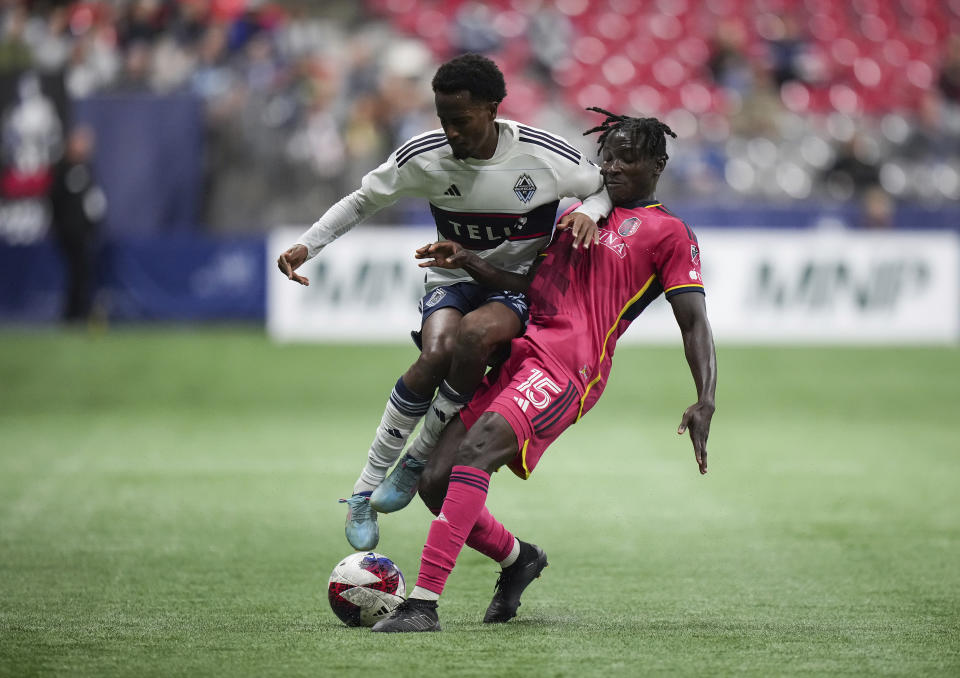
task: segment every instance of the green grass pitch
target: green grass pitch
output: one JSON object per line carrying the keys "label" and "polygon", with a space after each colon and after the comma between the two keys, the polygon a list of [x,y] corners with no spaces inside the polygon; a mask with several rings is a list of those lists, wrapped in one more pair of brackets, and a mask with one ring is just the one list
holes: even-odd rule
{"label": "green grass pitch", "polygon": [[[679,346],[620,349],[609,390],[595,410],[553,445],[530,481],[503,472],[492,479],[489,506],[516,534],[544,546],[551,565],[527,591],[518,618],[502,627],[480,624],[496,578],[496,566],[466,549],[441,601],[442,634],[383,636],[341,626],[325,602],[326,579],[335,563],[350,551],[343,535],[344,508],[335,501],[350,492],[390,387],[415,354],[411,347],[277,346],[251,330],[119,330],[103,334],[7,331],[0,333],[0,676],[496,676],[787,675],[960,675],[960,350],[947,348],[719,348],[718,407],[710,440],[710,474],[699,477],[689,441],[674,432],[694,389]],[[431,515],[419,503],[382,519],[381,551],[399,563],[412,587]]]}

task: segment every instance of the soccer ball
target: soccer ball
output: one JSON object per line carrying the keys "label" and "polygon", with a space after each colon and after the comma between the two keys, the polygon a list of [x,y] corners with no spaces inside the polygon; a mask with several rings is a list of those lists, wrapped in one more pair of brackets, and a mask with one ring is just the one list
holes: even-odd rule
{"label": "soccer ball", "polygon": [[371,551],[350,554],[336,565],[329,579],[328,596],[330,606],[339,619],[349,626],[369,626],[386,617],[404,600],[405,584],[403,574],[393,561],[382,555]]}

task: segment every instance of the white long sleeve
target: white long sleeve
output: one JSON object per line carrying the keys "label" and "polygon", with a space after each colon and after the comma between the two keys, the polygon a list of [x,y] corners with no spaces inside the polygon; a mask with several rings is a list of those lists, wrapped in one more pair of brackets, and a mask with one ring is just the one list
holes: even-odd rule
{"label": "white long sleeve", "polygon": [[582,203],[575,211],[580,212],[588,216],[595,222],[609,215],[613,208],[612,202],[605,188],[601,172],[599,166],[585,158],[581,157],[576,168],[564,168],[558,175],[558,189],[560,197],[575,197],[581,199]]}
{"label": "white long sleeve", "polygon": [[332,206],[305,232],[301,235],[297,242],[305,246],[308,252],[307,259],[312,259],[326,246],[350,230],[359,223],[374,214],[382,208],[365,199],[360,189],[346,196]]}
{"label": "white long sleeve", "polygon": [[408,167],[401,171],[394,153],[381,165],[364,176],[359,189],[346,196],[332,206],[298,239],[298,243],[304,245],[308,251],[308,259],[313,258],[326,246],[350,230],[359,223],[405,196],[419,196],[426,195],[424,185],[419,176]]}

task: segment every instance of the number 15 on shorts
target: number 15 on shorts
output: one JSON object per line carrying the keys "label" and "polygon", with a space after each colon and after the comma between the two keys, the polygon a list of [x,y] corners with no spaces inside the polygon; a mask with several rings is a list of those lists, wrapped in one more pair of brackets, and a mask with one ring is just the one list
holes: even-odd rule
{"label": "number 15 on shorts", "polygon": [[[545,376],[541,370],[535,368],[530,370],[530,374],[526,380],[515,388],[538,410],[544,410],[550,403],[553,395],[558,395],[563,391],[553,380]],[[527,408],[527,402],[514,398],[524,412]]]}

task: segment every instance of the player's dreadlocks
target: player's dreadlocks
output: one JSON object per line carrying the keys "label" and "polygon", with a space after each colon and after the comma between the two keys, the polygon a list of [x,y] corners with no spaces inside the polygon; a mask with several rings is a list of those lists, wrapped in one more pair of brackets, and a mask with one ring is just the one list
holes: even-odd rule
{"label": "player's dreadlocks", "polygon": [[465,90],[470,92],[472,98],[483,101],[500,103],[507,95],[504,75],[493,61],[479,54],[467,53],[454,58],[440,66],[431,82],[434,93],[451,94]]}
{"label": "player's dreadlocks", "polygon": [[590,107],[585,110],[601,113],[607,117],[602,124],[585,132],[584,136],[600,131],[598,145],[601,150],[610,133],[618,130],[630,135],[633,144],[644,151],[650,157],[663,157],[665,161],[669,157],[666,151],[666,135],[676,138],[677,136],[668,125],[653,117],[639,118],[621,115],[617,115],[599,107]]}

